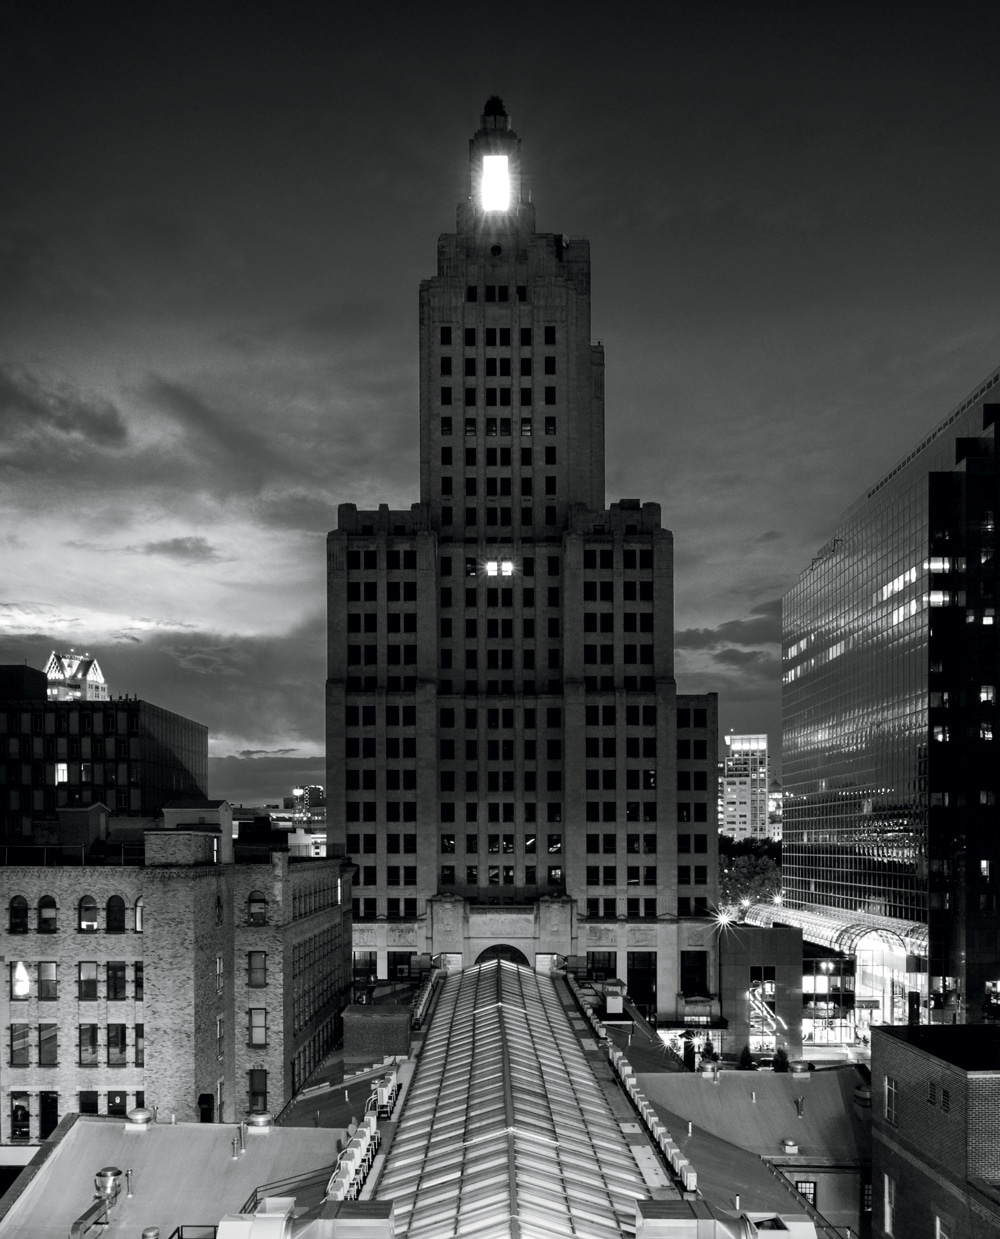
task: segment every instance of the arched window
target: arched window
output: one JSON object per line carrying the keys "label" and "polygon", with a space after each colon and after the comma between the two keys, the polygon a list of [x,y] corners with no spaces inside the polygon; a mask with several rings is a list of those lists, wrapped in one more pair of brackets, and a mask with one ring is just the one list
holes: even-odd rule
{"label": "arched window", "polygon": [[80,899],[78,906],[78,929],[82,932],[96,932],[98,928],[98,914],[97,903],[93,896],[87,895]]}
{"label": "arched window", "polygon": [[143,918],[144,914],[143,903],[143,898],[140,896],[136,901],[134,910],[135,918],[135,933],[143,933]]}
{"label": "arched window", "polygon": [[106,906],[106,933],[125,933],[125,905],[123,897],[113,895],[108,898]]}
{"label": "arched window", "polygon": [[247,904],[247,914],[248,924],[255,925],[265,925],[267,918],[267,901],[265,895],[258,891],[254,891],[249,894]]}
{"label": "arched window", "polygon": [[28,932],[28,903],[24,896],[17,895],[11,898],[9,908],[9,933],[14,934],[24,934]]}
{"label": "arched window", "polygon": [[38,920],[37,928],[39,933],[55,933],[57,929],[57,906],[54,897],[44,896],[39,899],[37,912]]}

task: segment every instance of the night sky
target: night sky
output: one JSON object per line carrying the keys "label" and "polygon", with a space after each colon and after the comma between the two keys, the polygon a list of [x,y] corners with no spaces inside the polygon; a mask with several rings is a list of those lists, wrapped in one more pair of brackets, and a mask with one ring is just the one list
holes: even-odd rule
{"label": "night sky", "polygon": [[780,733],[780,597],[831,534],[838,515],[1000,362],[999,5],[589,5],[5,4],[0,39],[0,661],[41,665],[53,647],[96,654],[111,686],[209,724],[213,795],[248,801],[281,796],[297,781],[322,782],[326,536],[340,502],[408,506],[417,496],[417,313],[419,280],[434,274],[437,234],[454,230],[456,205],[467,192],[468,143],[488,94],[502,95],[520,138],[540,229],[591,238],[594,330],[607,352],[608,496],[658,501],[675,536],[678,687],[720,693],[721,729]]}

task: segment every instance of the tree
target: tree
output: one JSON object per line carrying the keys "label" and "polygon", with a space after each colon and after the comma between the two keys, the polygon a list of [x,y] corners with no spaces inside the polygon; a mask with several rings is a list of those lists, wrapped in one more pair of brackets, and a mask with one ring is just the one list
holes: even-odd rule
{"label": "tree", "polygon": [[721,906],[737,907],[744,902],[769,902],[782,891],[782,869],[767,855],[741,855],[728,859],[720,856],[719,902]]}
{"label": "tree", "polygon": [[778,1047],[773,1058],[773,1072],[789,1072],[789,1061],[787,1051],[782,1047]]}
{"label": "tree", "polygon": [[749,1045],[744,1045],[739,1058],[738,1067],[739,1070],[755,1070],[755,1065],[750,1050]]}

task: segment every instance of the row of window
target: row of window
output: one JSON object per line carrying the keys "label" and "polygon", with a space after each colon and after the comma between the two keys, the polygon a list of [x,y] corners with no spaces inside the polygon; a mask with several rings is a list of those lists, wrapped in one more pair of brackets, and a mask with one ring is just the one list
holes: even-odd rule
{"label": "row of window", "polygon": [[[606,919],[617,919],[620,914],[619,901],[614,895],[609,897],[588,897],[586,901],[586,913],[589,918]],[[641,900],[636,897],[626,898],[624,905],[624,914],[631,918],[655,918],[658,914],[656,897],[648,897]]]}
{"label": "row of window", "polygon": [[[511,327],[486,327],[482,338],[486,347],[511,347]],[[508,285],[484,285],[484,301],[508,301]],[[477,329],[472,326],[455,330],[455,341],[461,329],[464,347],[475,347],[477,342]],[[529,326],[519,327],[518,339],[522,348],[531,347],[533,342],[533,328]],[[439,343],[446,348],[453,344],[453,329],[451,325],[440,325],[439,330]],[[546,345],[556,345],[556,326],[551,324],[543,326],[543,340]],[[466,301],[473,302],[478,301],[478,285],[467,285]],[[516,285],[517,301],[522,302],[527,301],[527,286]]]}
{"label": "row of window", "polygon": [[[31,1138],[31,1120],[34,1095],[18,1090],[10,1093],[11,1105],[9,1127],[9,1138],[14,1142],[27,1141]],[[40,1091],[37,1095],[38,1139],[46,1139],[59,1123],[59,1093],[52,1091]],[[77,1094],[76,1110],[81,1114],[99,1114],[100,1095],[97,1091],[83,1090]],[[106,1092],[106,1114],[125,1117],[128,1109],[126,1093],[119,1091]],[[144,1105],[144,1091],[139,1090],[134,1093],[134,1101],[136,1108]]]}
{"label": "row of window", "polygon": [[[613,727],[623,720],[626,727],[655,727],[657,723],[657,707],[653,705],[626,705],[622,720],[620,709],[613,705],[586,705],[584,722],[587,727]],[[515,728],[515,709],[511,707],[489,707],[481,711],[476,707],[466,707],[464,711],[464,727],[468,730],[478,729],[481,716],[488,730],[506,730]],[[544,712],[544,719],[540,722],[538,708],[531,706],[521,708],[520,724],[524,730],[531,731],[543,725],[549,728],[561,728],[563,724],[563,712],[561,707],[547,707]],[[373,705],[357,706],[348,705],[345,710],[345,726],[350,727],[375,727],[377,720],[377,707]],[[384,707],[386,726],[417,726],[416,706],[401,706],[389,704]],[[458,712],[452,706],[439,709],[438,720],[440,728],[451,728],[457,725]]]}
{"label": "row of window", "polygon": [[[616,886],[618,882],[618,867],[614,865],[587,865],[586,870],[586,885],[591,886]],[[626,885],[634,885],[657,886],[657,867],[653,865],[639,866],[625,866]]]}
{"label": "row of window", "polygon": [[[377,836],[373,833],[360,834],[356,833],[348,833],[346,837],[346,853],[352,857],[363,853],[372,854],[377,851]],[[416,844],[416,835],[390,832],[385,835],[385,850],[387,854],[398,854],[402,852],[408,854],[415,854],[417,849]]]}
{"label": "row of window", "polygon": [[0,731],[40,734],[54,731],[59,734],[76,732],[113,734],[126,732],[139,733],[139,715],[96,710],[71,710],[61,709],[55,712],[0,712]]}
{"label": "row of window", "polygon": [[[511,377],[512,372],[510,356],[485,357],[483,373],[488,377]],[[453,359],[451,355],[443,354],[439,358],[439,372],[442,377],[453,376]],[[477,377],[477,360],[475,356],[464,356],[462,366],[464,377]],[[534,372],[532,356],[522,355],[519,361],[519,372],[521,376],[530,377]],[[556,356],[546,354],[543,359],[543,374],[548,375],[556,375]]]}
{"label": "row of window", "polygon": [[[415,897],[400,899],[396,897],[389,897],[386,902],[386,915],[391,919],[417,917],[417,901]],[[374,920],[377,916],[377,898],[373,897],[354,898],[352,902],[353,920]]]}
{"label": "row of window", "polygon": [[[482,872],[482,885],[513,886],[515,882],[513,865],[490,865],[484,866],[470,865],[465,868],[465,885],[480,885],[480,872]],[[456,867],[452,865],[445,865],[440,868],[439,881],[442,886],[456,885]],[[561,886],[564,880],[562,866],[548,866],[546,886]],[[524,885],[530,887],[539,886],[537,866],[529,865],[524,868]]]}
{"label": "row of window", "polygon": [[[378,570],[378,549],[361,550],[349,549],[346,554],[346,562],[348,571],[354,571],[363,569],[367,571]],[[401,551],[389,549],[386,553],[386,569],[391,570],[416,570],[417,565],[415,548]]]}
{"label": "row of window", "polygon": [[[10,997],[12,1001],[28,1001],[32,996],[42,1001],[58,1000],[58,963],[54,961],[39,961],[35,964],[27,961],[10,961]],[[105,981],[104,996],[108,1001],[122,1001],[127,999],[127,976],[128,964],[124,961],[110,961],[103,965]],[[98,979],[102,966],[96,961],[81,961],[76,964],[78,1001],[95,1001],[99,999]],[[133,977],[132,999],[143,1001],[143,985],[144,965],[140,960],[132,963]]]}
{"label": "row of window", "polygon": [[[515,849],[515,836],[511,834],[488,834],[486,851],[492,853],[514,854]],[[544,849],[550,854],[561,854],[563,849],[563,837],[561,833],[548,833]],[[456,850],[456,835],[450,832],[440,834],[440,850],[442,854],[454,854]],[[535,834],[527,834],[522,841],[522,849],[525,854],[535,854],[539,842]],[[467,834],[465,849],[467,854],[477,853],[479,836],[475,834]],[[513,820],[513,805],[509,805],[512,817],[508,820]]]}
{"label": "row of window", "polygon": [[[14,1067],[27,1067],[33,1065],[42,1067],[59,1065],[58,1042],[60,1025],[53,1023],[42,1023],[36,1026],[25,1023],[11,1023],[9,1031],[9,1066]],[[109,1023],[104,1026],[105,1064],[110,1067],[124,1067],[128,1065],[128,1026],[124,1023]],[[84,1067],[98,1067],[101,1059],[99,1036],[100,1025],[93,1023],[78,1024],[78,1050],[77,1065]],[[144,1065],[144,1024],[134,1024],[132,1035],[133,1065],[140,1067]],[[31,1061],[32,1030],[36,1036],[37,1054],[35,1062]]]}
{"label": "row of window", "polygon": [[[512,479],[508,476],[490,476],[484,479],[485,485],[484,493],[488,496],[509,496],[512,492]],[[464,494],[468,497],[475,497],[478,493],[478,478],[472,474],[464,477]],[[558,480],[557,475],[543,475],[542,481],[544,493],[553,496],[557,494]],[[520,479],[520,493],[524,496],[531,496],[534,492],[534,477],[523,475]],[[453,479],[450,474],[440,478],[442,494],[451,495],[453,491]]]}
{"label": "row of window", "polygon": [[[387,865],[385,871],[385,886],[415,886],[417,882],[417,871],[416,866],[409,866]],[[374,886],[378,884],[376,866],[362,866],[359,875],[359,886]]]}
{"label": "row of window", "polygon": [[292,919],[297,920],[340,905],[342,892],[341,880],[338,875],[303,888],[296,885],[293,890],[292,903]]}
{"label": "row of window", "polygon": [[[610,694],[620,689],[628,693],[653,694],[656,690],[656,677],[651,675],[602,676],[584,676],[584,691],[588,694]],[[373,694],[383,690],[387,693],[415,693],[417,685],[417,675],[400,676],[388,675],[381,683],[378,675],[370,674],[365,676],[351,675],[345,676],[345,689],[348,694]],[[491,697],[512,697],[516,691],[514,679],[488,679],[482,682],[469,677],[456,687],[451,678],[445,677],[438,680],[438,694],[447,697],[459,692],[472,698],[481,694]],[[551,676],[546,682],[526,677],[517,689],[523,696],[531,697],[541,694],[556,695],[562,693],[562,680]],[[695,742],[695,758],[706,759],[706,743]],[[501,666],[506,665],[501,655]]]}
{"label": "row of window", "polygon": [[[41,896],[37,903],[35,928],[37,933],[55,933],[58,929],[58,908],[55,898],[51,896]],[[126,933],[126,902],[121,896],[111,895],[105,903],[104,930],[108,933]],[[76,927],[78,932],[96,932],[100,929],[98,904],[93,896],[85,895],[77,902]],[[16,895],[11,898],[9,905],[9,932],[13,934],[29,933],[29,904],[24,896]],[[141,895],[135,902],[133,923],[135,932],[143,932],[143,903]]]}
{"label": "row of window", "polygon": [[[512,466],[512,447],[486,447],[483,452],[486,468],[508,468]],[[443,469],[453,468],[454,463],[454,453],[451,445],[440,446],[440,462]],[[531,446],[521,445],[519,458],[522,469],[532,468],[534,464],[533,450]],[[466,469],[477,468],[478,451],[476,446],[467,446],[464,450],[464,461]],[[544,450],[544,465],[553,467],[557,462],[557,449],[555,445],[545,445]],[[453,424],[449,416],[441,419],[441,434],[450,436],[453,432]],[[524,430],[525,438],[531,434],[531,419],[527,419],[530,426]],[[554,422],[554,417],[546,420]],[[550,433],[555,434],[554,428]]]}
{"label": "row of window", "polygon": [[[508,387],[486,387],[484,391],[486,407],[511,407],[512,388]],[[469,408],[478,406],[480,389],[467,385],[464,389],[464,407]],[[521,386],[518,390],[520,407],[530,407],[533,403],[533,388],[528,386]],[[543,400],[546,405],[553,406],[558,404],[556,385],[545,385],[543,389]],[[453,387],[442,385],[438,391],[441,406],[450,406],[453,402]],[[529,437],[532,433],[532,419],[523,417],[520,422],[520,434]],[[442,435],[452,435],[451,418],[442,417],[440,431]],[[465,435],[477,434],[475,418],[465,418]],[[499,429],[499,434],[504,437],[511,437],[512,418],[500,420],[507,427]],[[545,434],[555,434],[555,419],[546,417]],[[550,431],[547,424],[551,421],[554,428]],[[468,429],[471,421],[474,429]],[[492,433],[497,434],[495,426]]]}
{"label": "row of window", "polygon": [[[386,615],[385,620],[386,631],[391,634],[400,632],[411,633],[417,633],[417,612],[391,612]],[[378,617],[377,612],[349,612],[347,618],[347,631],[351,633],[362,632],[375,634],[378,630]]]}
{"label": "row of window", "polygon": [[[489,506],[484,509],[484,518],[486,526],[512,526],[514,508]],[[522,506],[519,510],[520,525],[526,526],[535,524],[535,508],[530,506]],[[464,524],[468,527],[475,527],[479,522],[479,509],[474,507],[465,507],[464,512]],[[546,506],[543,511],[543,520],[545,525],[554,526],[558,523],[558,514],[556,506]],[[454,524],[454,508],[444,505],[441,509],[441,526],[450,526]]]}
{"label": "row of window", "polygon": [[[100,760],[107,758],[126,759],[130,756],[129,739],[118,739],[106,745],[103,738],[85,736],[81,739],[72,737],[9,736],[7,742],[7,756],[11,758],[63,760],[81,758]],[[133,740],[132,758],[139,757]]]}

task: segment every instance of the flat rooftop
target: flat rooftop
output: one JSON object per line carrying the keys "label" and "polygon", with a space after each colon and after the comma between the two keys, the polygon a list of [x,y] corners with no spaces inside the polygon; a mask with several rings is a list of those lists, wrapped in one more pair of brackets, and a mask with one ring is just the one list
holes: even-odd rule
{"label": "flat rooftop", "polygon": [[875,1035],[892,1037],[967,1072],[987,1072],[1000,1073],[1000,1025],[983,1024],[979,1025],[936,1025],[882,1026],[874,1029]]}
{"label": "flat rooftop", "polygon": [[[332,1173],[339,1130],[305,1128],[273,1128],[269,1131],[247,1131],[245,1152],[233,1159],[232,1141],[238,1127],[228,1124],[152,1123],[144,1132],[130,1127],[124,1119],[90,1115],[67,1118],[50,1141],[43,1145],[20,1179],[0,1201],[0,1235],[28,1239],[66,1239],[72,1224],[94,1201],[94,1174],[108,1165],[133,1170],[133,1198],[127,1198],[124,1186],[112,1214],[111,1234],[140,1236],[146,1227],[158,1226],[164,1239],[182,1225],[216,1225],[225,1213],[237,1213],[256,1187],[320,1168]],[[27,1181],[24,1176],[34,1169],[38,1172]]]}

